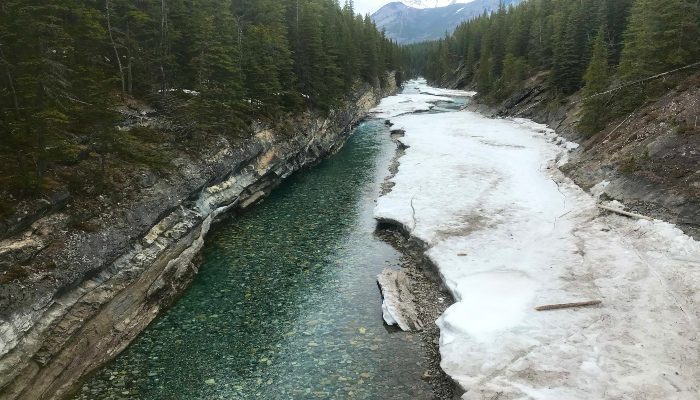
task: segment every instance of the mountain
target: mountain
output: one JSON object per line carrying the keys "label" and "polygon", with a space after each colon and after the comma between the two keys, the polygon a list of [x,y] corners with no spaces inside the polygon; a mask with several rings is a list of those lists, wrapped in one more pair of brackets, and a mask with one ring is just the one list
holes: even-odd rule
{"label": "mountain", "polygon": [[[370,16],[380,29],[385,29],[387,36],[401,44],[405,44],[438,39],[444,37],[446,33],[451,33],[461,22],[472,19],[486,12],[496,11],[501,1],[507,6],[511,4],[517,4],[524,0],[404,0],[413,7],[400,2],[389,3]],[[443,7],[433,7],[432,4],[439,5],[449,4]]]}

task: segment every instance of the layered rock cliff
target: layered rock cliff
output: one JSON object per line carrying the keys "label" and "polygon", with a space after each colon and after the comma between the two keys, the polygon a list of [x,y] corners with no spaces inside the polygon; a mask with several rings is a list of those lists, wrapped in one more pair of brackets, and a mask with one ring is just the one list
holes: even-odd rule
{"label": "layered rock cliff", "polygon": [[229,212],[248,208],[261,200],[285,178],[335,152],[342,146],[354,127],[383,96],[397,90],[392,78],[389,85],[381,90],[364,87],[344,104],[324,116],[307,113],[277,126],[289,127],[285,132],[263,126],[254,127],[255,135],[242,146],[235,146],[222,136],[198,150],[195,156],[173,160],[179,171],[167,179],[149,183],[118,206],[93,216],[89,222],[91,229],[78,229],[70,223],[66,210],[58,210],[37,220],[27,230],[0,242],[0,271],[5,279],[0,284],[0,399],[50,399],[66,397],[82,377],[107,362],[125,348],[157,315],[180,295],[197,273],[197,256],[212,225]]}

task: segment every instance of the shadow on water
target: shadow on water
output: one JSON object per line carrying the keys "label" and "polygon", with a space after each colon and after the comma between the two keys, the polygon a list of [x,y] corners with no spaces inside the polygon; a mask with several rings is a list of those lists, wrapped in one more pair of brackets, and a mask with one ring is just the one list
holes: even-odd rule
{"label": "shadow on water", "polygon": [[82,399],[217,399],[287,399],[292,398],[431,399],[430,386],[420,379],[427,363],[418,335],[386,330],[381,318],[380,297],[374,278],[385,266],[398,264],[400,253],[374,235],[375,223],[372,217],[374,203],[395,148],[382,121],[369,121],[360,126],[341,152],[313,169],[294,175],[260,205],[219,225],[209,237],[203,252],[203,265],[194,283],[176,304],[143,332],[125,352],[86,382],[76,397]]}

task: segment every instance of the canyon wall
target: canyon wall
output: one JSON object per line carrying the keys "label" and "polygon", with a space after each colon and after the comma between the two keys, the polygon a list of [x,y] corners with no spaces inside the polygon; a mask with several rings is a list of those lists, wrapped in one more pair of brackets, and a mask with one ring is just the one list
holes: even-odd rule
{"label": "canyon wall", "polygon": [[397,89],[392,75],[386,88],[379,90],[365,85],[340,106],[323,115],[306,113],[276,125],[289,127],[284,131],[254,125],[254,137],[235,147],[226,137],[219,137],[196,151],[195,156],[172,160],[178,171],[164,179],[154,181],[145,175],[143,188],[117,207],[101,212],[90,220],[91,229],[74,229],[65,210],[58,209],[38,219],[26,230],[0,242],[0,263],[6,278],[16,269],[24,272],[0,283],[0,399],[53,399],[68,396],[82,378],[117,355],[165,308],[172,304],[196,276],[198,265],[197,257],[212,224],[236,210],[243,210],[259,202],[285,178],[303,168],[310,166],[340,149],[354,128],[383,96],[394,93]]}

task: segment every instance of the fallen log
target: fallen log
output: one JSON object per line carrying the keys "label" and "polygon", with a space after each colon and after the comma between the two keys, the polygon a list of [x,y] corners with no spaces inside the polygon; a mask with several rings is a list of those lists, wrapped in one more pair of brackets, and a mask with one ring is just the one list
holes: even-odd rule
{"label": "fallen log", "polygon": [[619,209],[598,204],[597,207],[604,210],[616,213],[622,215],[634,218],[649,220],[649,221],[653,221],[653,218],[639,214],[629,212]]}
{"label": "fallen log", "polygon": [[554,310],[561,309],[580,307],[593,306],[601,304],[603,302],[600,300],[593,300],[591,301],[580,302],[570,303],[565,303],[546,305],[536,307],[535,310],[540,311]]}

